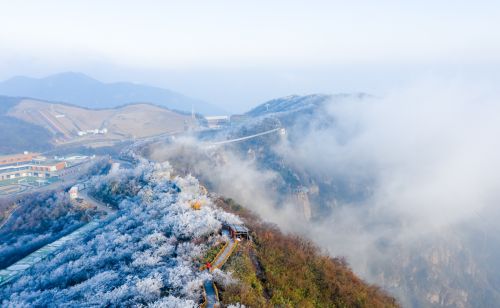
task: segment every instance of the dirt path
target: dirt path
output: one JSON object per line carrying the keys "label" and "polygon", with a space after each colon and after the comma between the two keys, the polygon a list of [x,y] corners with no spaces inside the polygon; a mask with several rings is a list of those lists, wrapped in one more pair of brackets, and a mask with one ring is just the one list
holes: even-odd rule
{"label": "dirt path", "polygon": [[88,194],[86,189],[82,190],[81,189],[78,193],[80,197],[86,201],[86,202],[95,206],[100,210],[105,212],[108,214],[109,214],[116,211],[105,205],[96,199],[89,195]]}

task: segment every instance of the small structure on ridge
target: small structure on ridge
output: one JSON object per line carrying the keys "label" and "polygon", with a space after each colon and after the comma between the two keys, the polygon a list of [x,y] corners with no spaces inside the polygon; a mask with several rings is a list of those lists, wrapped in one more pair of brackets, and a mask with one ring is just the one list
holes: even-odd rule
{"label": "small structure on ridge", "polygon": [[245,239],[249,240],[250,236],[249,229],[242,225],[232,224],[224,224],[223,226],[223,230],[228,230],[231,237],[237,239],[242,240],[240,239]]}

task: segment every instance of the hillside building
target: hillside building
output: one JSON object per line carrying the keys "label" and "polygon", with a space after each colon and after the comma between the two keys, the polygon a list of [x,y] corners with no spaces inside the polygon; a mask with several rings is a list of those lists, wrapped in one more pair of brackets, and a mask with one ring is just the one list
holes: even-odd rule
{"label": "hillside building", "polygon": [[75,186],[71,187],[69,191],[70,199],[72,199],[73,200],[78,198],[78,186]]}
{"label": "hillside building", "polygon": [[250,236],[249,229],[242,225],[234,224],[227,224],[223,225],[223,230],[228,230],[231,237],[237,239],[245,239],[249,240]]}
{"label": "hillside building", "polygon": [[208,128],[214,129],[218,129],[229,125],[230,121],[230,120],[229,116],[206,116],[205,118],[207,122]]}
{"label": "hillside building", "polygon": [[57,175],[59,171],[67,167],[66,161],[50,160],[36,153],[28,153],[26,152],[22,154],[9,155],[0,157],[0,181],[18,178],[29,177],[49,178]]}
{"label": "hillside building", "polygon": [[21,154],[17,154],[0,156],[0,166],[11,164],[27,162],[32,161],[34,158],[39,156],[39,153],[33,153],[25,152]]}
{"label": "hillside building", "polygon": [[104,129],[91,129],[83,131],[79,131],[77,132],[78,136],[93,135],[104,134],[102,135],[107,134],[108,131],[107,128],[102,128]]}

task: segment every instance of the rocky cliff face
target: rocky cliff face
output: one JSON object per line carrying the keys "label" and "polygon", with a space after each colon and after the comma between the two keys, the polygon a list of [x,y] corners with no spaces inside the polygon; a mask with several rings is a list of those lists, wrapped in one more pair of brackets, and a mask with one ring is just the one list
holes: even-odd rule
{"label": "rocky cliff face", "polygon": [[375,280],[379,282],[392,292],[400,297],[407,306],[418,307],[493,307],[500,301],[500,294],[492,278],[496,275],[494,271],[481,261],[477,253],[471,250],[472,246],[459,230],[449,230],[443,232],[439,238],[429,238],[412,243],[411,247],[404,245],[391,249],[394,253],[390,266],[380,264],[374,267],[373,271],[377,273]]}

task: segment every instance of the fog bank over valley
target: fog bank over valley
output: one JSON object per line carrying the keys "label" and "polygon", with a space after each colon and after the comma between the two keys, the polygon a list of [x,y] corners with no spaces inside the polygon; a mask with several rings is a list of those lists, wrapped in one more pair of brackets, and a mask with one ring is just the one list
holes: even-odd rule
{"label": "fog bank over valley", "polygon": [[[276,121],[286,128],[287,136],[268,136],[259,141],[249,141],[216,148],[192,139],[177,139],[173,144],[153,146],[149,151],[154,159],[169,159],[200,177],[221,194],[232,197],[286,230],[306,235],[334,255],[345,256],[355,271],[370,281],[379,283],[404,299],[403,303],[416,305],[431,304],[453,305],[470,302],[473,291],[487,284],[483,304],[498,299],[498,286],[491,280],[499,266],[480,264],[486,254],[496,254],[495,249],[483,245],[477,250],[478,239],[485,241],[492,240],[491,233],[498,229],[492,222],[498,217],[500,154],[500,143],[496,136],[500,129],[496,116],[500,111],[497,93],[485,87],[476,87],[459,82],[434,81],[422,83],[377,98],[369,95],[321,96],[308,98],[320,102],[298,111],[283,110],[254,117],[213,138],[230,138],[268,128],[269,122]],[[449,269],[458,266],[474,268],[465,272],[450,273]],[[310,221],[305,213],[304,204],[312,212]],[[267,110],[274,108],[278,102],[267,102]],[[281,104],[296,98],[282,98]],[[476,279],[472,284],[465,283],[468,278]],[[415,277],[415,271],[424,271]],[[452,280],[461,281],[457,286]]]}

